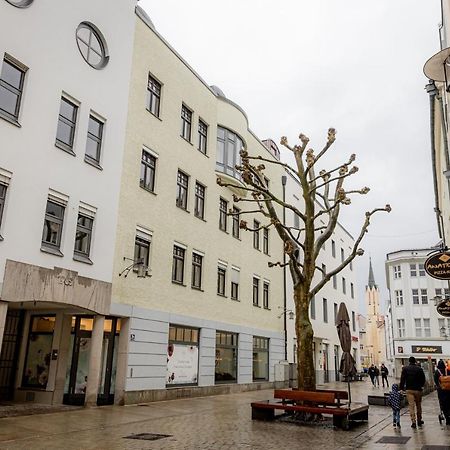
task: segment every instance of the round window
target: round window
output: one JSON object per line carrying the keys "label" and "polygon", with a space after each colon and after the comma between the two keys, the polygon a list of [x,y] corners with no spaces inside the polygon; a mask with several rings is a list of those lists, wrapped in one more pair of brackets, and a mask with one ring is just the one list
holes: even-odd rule
{"label": "round window", "polygon": [[91,22],[81,22],[76,31],[76,39],[79,50],[86,62],[92,67],[96,69],[101,69],[106,66],[109,60],[109,56],[105,39],[99,30]]}
{"label": "round window", "polygon": [[29,6],[30,6],[33,1],[34,0],[6,0],[7,2],[16,7],[21,8],[25,8]]}

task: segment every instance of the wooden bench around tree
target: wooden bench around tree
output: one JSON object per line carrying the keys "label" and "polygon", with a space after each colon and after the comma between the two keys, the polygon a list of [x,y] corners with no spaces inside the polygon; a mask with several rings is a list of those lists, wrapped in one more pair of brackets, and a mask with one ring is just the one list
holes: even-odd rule
{"label": "wooden bench around tree", "polygon": [[315,414],[332,415],[334,425],[345,430],[349,429],[350,422],[355,421],[368,421],[368,405],[359,403],[352,403],[349,407],[348,402],[341,402],[341,400],[348,400],[348,395],[347,391],[327,390],[307,391],[280,389],[274,391],[274,400],[270,400],[251,403],[253,420],[273,420],[275,417],[275,410],[282,410],[286,412],[303,412]]}

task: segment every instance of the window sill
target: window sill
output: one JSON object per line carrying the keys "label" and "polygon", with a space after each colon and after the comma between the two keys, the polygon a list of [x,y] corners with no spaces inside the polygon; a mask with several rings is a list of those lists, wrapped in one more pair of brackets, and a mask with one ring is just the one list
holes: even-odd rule
{"label": "window sill", "polygon": [[157,119],[162,122],[162,118],[161,120],[160,116],[156,115],[153,113],[146,107],[146,111],[151,114],[151,116]]}
{"label": "window sill", "polygon": [[102,171],[103,169],[100,164],[96,161],[86,156],[85,155],[84,161],[88,164]]}
{"label": "window sill", "polygon": [[55,141],[55,146],[60,149],[71,155],[75,157],[76,155],[74,151],[70,147],[63,143],[58,141]]}
{"label": "window sill", "polygon": [[199,149],[197,147],[198,152],[204,156],[204,157],[209,158],[209,155],[206,153],[205,153]]}
{"label": "window sill", "polygon": [[151,190],[140,184],[140,186],[139,184],[140,188],[147,192],[156,196],[157,194],[156,192]]}
{"label": "window sill", "polygon": [[227,230],[221,229],[219,226],[219,230],[223,232],[224,232],[224,233],[229,235],[230,234]]}
{"label": "window sill", "polygon": [[236,298],[234,298],[230,297],[231,300],[236,302],[240,302],[240,299]]}
{"label": "window sill", "polygon": [[238,236],[232,235],[234,239],[235,238],[237,240],[241,241],[243,240],[239,237],[241,236]]}
{"label": "window sill", "polygon": [[0,110],[0,118],[1,118],[15,126],[19,128],[21,128],[21,124],[18,122],[17,118],[15,118],[4,112],[5,111]]}
{"label": "window sill", "polygon": [[261,308],[261,306],[257,304],[253,304],[254,307]]}
{"label": "window sill", "polygon": [[183,136],[181,135],[179,136],[186,142],[192,146],[193,146],[193,143],[189,140]]}
{"label": "window sill", "polygon": [[271,308],[267,307],[263,307],[264,310],[271,311]]}
{"label": "window sill", "polygon": [[172,280],[172,284],[184,287],[186,287],[186,285],[181,282],[176,281]]}
{"label": "window sill", "polygon": [[217,296],[224,298],[229,298],[224,294],[217,293]]}
{"label": "window sill", "polygon": [[261,249],[254,247],[253,246],[254,249],[261,253]]}
{"label": "window sill", "polygon": [[64,256],[62,252],[57,248],[46,245],[43,243],[41,246],[40,250],[45,253],[51,254],[57,256],[62,257]]}
{"label": "window sill", "polygon": [[87,256],[82,255],[80,254],[74,253],[73,258],[73,260],[91,265],[93,265],[93,263],[91,259]]}
{"label": "window sill", "polygon": [[195,217],[200,220],[206,223],[208,222],[203,218],[194,214],[194,218]]}
{"label": "window sill", "polygon": [[186,213],[190,214],[190,211],[185,208],[181,207],[183,206],[176,205],[178,209],[179,209],[186,212]]}
{"label": "window sill", "polygon": [[204,292],[204,290],[202,288],[191,286],[191,289],[202,292]]}

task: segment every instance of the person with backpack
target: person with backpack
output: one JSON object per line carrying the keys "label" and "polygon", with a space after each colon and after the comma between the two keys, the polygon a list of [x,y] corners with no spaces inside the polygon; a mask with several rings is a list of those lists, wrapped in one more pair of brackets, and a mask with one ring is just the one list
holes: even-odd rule
{"label": "person with backpack", "polygon": [[441,359],[438,363],[434,376],[434,380],[437,390],[440,408],[446,420],[446,424],[450,426],[450,371],[446,367],[445,362]]}
{"label": "person with backpack", "polygon": [[388,378],[389,372],[386,366],[382,362],[380,369],[382,379],[382,383],[383,389],[385,386],[385,381],[388,388],[389,386]]}

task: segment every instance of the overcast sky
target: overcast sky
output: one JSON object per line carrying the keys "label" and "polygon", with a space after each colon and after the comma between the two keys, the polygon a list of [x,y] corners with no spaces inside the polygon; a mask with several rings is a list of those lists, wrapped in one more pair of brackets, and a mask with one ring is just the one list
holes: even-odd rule
{"label": "overcast sky", "polygon": [[368,257],[372,257],[376,281],[381,286],[382,297],[386,299],[384,264],[386,253],[401,249],[434,245],[438,240],[435,216],[430,153],[429,100],[424,88],[427,80],[421,71],[426,60],[439,50],[440,0],[292,0],[230,0],[223,2],[208,0],[181,1],[169,0],[142,0],[138,3],[147,11],[156,28],[202,77],[207,83],[219,86],[227,97],[239,104],[248,114],[251,129],[262,139],[270,137],[278,143],[281,135],[287,135],[292,144],[301,131],[311,138],[311,147],[319,150],[325,141],[327,129],[332,126],[338,130],[337,139],[326,165],[331,168],[333,160],[342,162],[352,153],[356,153],[359,171],[347,185],[354,187],[370,186],[372,192],[347,207],[341,218],[342,224],[355,236],[358,232],[366,210],[390,203],[394,211],[375,217],[363,245],[366,253],[358,262],[358,294],[363,297],[368,275]]}

